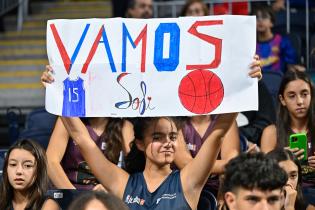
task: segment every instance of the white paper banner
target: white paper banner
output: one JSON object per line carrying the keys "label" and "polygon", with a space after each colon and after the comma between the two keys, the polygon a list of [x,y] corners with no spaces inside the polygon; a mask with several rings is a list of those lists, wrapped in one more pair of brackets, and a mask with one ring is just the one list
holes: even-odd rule
{"label": "white paper banner", "polygon": [[49,20],[47,26],[47,51],[50,64],[54,70],[55,83],[47,86],[46,93],[46,109],[51,113],[64,116],[111,117],[158,116],[183,116],[201,114],[211,114],[254,110],[258,110],[258,101],[257,80],[248,77],[249,67],[255,53],[256,39],[256,19],[252,16],[208,16],[204,17],[190,17],[163,19],[125,19],[121,18],[103,19]]}

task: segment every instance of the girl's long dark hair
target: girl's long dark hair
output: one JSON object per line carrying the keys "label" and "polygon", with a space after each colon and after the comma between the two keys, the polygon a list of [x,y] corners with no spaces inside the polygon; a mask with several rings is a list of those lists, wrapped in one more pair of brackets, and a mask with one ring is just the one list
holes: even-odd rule
{"label": "girl's long dark hair", "polygon": [[[287,86],[289,82],[297,80],[303,80],[309,85],[311,93],[310,92],[311,99],[309,109],[307,114],[308,118],[308,136],[309,134],[312,140],[315,136],[315,130],[314,126],[315,124],[314,105],[314,89],[313,84],[311,80],[307,75],[306,73],[297,71],[287,71],[282,80],[279,90],[278,95],[284,97],[284,93]],[[277,146],[278,148],[282,148],[288,145],[288,142],[291,131],[291,121],[288,109],[279,102],[278,104],[277,123],[276,122],[277,130]]]}
{"label": "girl's long dark hair", "polygon": [[3,176],[0,188],[0,210],[9,210],[10,205],[11,206],[14,195],[14,192],[13,188],[9,182],[7,170],[9,157],[11,152],[15,149],[21,149],[25,150],[29,152],[34,156],[36,168],[34,174],[35,178],[33,183],[27,190],[28,197],[28,201],[27,205],[25,209],[30,210],[36,210],[41,209],[44,200],[43,199],[47,191],[48,187],[47,162],[46,155],[44,149],[38,144],[31,140],[26,139],[19,141],[12,145],[8,151],[4,161],[3,172]]}
{"label": "girl's long dark hair", "polygon": [[301,167],[300,162],[294,154],[288,150],[278,148],[272,151],[267,154],[267,157],[274,159],[279,163],[280,162],[289,160],[294,162],[295,164],[298,168],[298,181],[296,191],[297,191],[297,195],[295,203],[295,210],[304,210],[306,209],[306,205],[304,199],[303,200],[302,187],[302,171]]}
{"label": "girl's long dark hair", "polygon": [[[104,130],[102,134],[100,135],[101,141],[106,143],[106,147],[104,153],[104,154],[107,158],[107,159],[113,163],[117,164],[119,160],[121,149],[122,151],[122,143],[123,141],[122,130],[124,123],[124,119],[118,118],[108,118],[108,121]],[[90,124],[88,118],[81,118],[82,122],[87,125]]]}

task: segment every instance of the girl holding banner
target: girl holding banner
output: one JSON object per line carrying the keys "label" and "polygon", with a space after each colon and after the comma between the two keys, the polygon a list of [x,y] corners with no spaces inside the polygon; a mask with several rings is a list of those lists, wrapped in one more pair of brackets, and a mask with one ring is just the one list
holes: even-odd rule
{"label": "girl holding banner", "polygon": [[91,169],[94,174],[104,187],[110,192],[121,198],[130,208],[135,210],[142,209],[196,209],[202,188],[210,174],[210,171],[213,166],[221,146],[222,139],[238,114],[235,113],[218,115],[216,122],[211,133],[205,141],[196,157],[192,160],[180,171],[172,171],[170,165],[173,161],[176,153],[178,132],[178,128],[173,119],[168,117],[148,118],[139,118],[135,124],[134,128],[135,132],[135,143],[138,149],[144,153],[145,159],[143,172],[133,174],[129,174],[125,171],[109,161],[102,153],[91,138],[85,126],[79,118],[61,118],[69,134],[73,138]]}

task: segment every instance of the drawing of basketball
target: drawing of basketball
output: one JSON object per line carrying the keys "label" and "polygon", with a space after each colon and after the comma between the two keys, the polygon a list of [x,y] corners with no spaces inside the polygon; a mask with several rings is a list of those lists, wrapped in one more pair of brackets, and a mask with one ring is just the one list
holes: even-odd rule
{"label": "drawing of basketball", "polygon": [[224,95],[224,88],[222,83],[220,79],[217,75],[212,72],[208,70],[195,70],[187,74],[181,81],[178,90],[178,94],[181,102],[184,107],[189,111],[196,114],[206,114],[211,112],[217,108],[221,103],[223,99]]}

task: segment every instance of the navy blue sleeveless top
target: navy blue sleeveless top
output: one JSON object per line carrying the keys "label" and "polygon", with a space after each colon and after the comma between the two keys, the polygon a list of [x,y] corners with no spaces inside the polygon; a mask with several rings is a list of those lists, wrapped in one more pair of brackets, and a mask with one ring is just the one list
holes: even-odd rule
{"label": "navy blue sleeveless top", "polygon": [[155,191],[151,193],[148,191],[146,183],[142,172],[130,175],[126,188],[124,193],[123,200],[126,204],[131,210],[191,210],[191,209],[184,196],[181,183],[180,177],[180,173],[177,169],[169,175]]}

